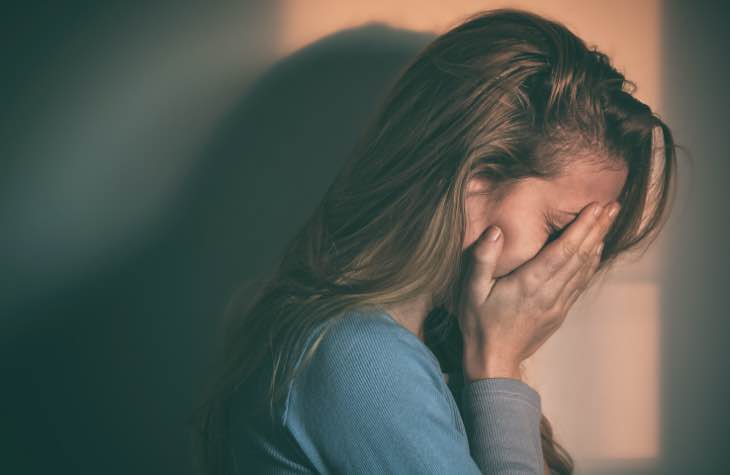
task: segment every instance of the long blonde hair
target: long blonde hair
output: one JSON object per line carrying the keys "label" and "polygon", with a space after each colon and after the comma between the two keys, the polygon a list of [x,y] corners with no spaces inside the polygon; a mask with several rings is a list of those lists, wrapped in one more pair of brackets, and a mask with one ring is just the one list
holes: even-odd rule
{"label": "long blonde hair", "polygon": [[[428,341],[449,366],[459,369],[461,342],[453,310],[465,264],[461,246],[465,231],[465,188],[474,175],[489,178],[496,201],[517,180],[526,177],[554,178],[577,157],[598,156],[608,164],[625,163],[629,171],[621,196],[622,210],[606,239],[602,262],[604,269],[618,254],[653,240],[668,214],[675,163],[675,147],[670,130],[649,107],[632,96],[636,86],[613,67],[606,55],[587,45],[562,24],[522,10],[503,9],[479,12],[431,42],[400,75],[347,161],[312,215],[291,240],[273,272],[252,293],[242,289],[227,308],[223,367],[193,417],[201,465],[207,474],[223,474],[223,459],[227,446],[225,431],[229,397],[268,359],[273,363],[268,397],[271,404],[283,395],[283,388],[306,363],[330,325],[350,310],[365,307],[380,308],[428,292],[435,296],[428,319]],[[567,474],[573,471],[572,457],[555,441],[548,421],[543,415],[540,426],[545,463],[552,473]],[[655,129],[662,131],[663,151],[653,163]],[[306,349],[304,340],[315,331],[315,343]],[[308,351],[298,369],[294,363],[304,349]]]}

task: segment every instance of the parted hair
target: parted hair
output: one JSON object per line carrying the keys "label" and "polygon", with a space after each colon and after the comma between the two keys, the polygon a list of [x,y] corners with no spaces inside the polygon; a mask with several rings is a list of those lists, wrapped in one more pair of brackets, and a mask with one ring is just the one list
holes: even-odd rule
{"label": "parted hair", "polygon": [[[616,69],[605,54],[589,46],[561,23],[517,8],[476,12],[428,44],[400,73],[316,209],[290,241],[272,271],[252,288],[242,286],[226,307],[223,365],[191,417],[200,471],[212,475],[223,474],[228,406],[232,393],[268,360],[273,367],[267,397],[272,404],[282,395],[287,382],[306,364],[331,324],[355,308],[381,308],[428,292],[434,296],[433,307],[426,320],[426,339],[447,371],[459,371],[462,345],[454,308],[466,261],[462,248],[466,227],[465,193],[468,180],[476,176],[487,178],[496,190],[508,190],[510,185],[525,177],[554,178],[577,160],[592,160],[608,167],[627,166],[628,176],[619,198],[622,208],[606,238],[600,266],[604,271],[615,258],[628,250],[644,250],[655,239],[671,207],[677,148],[669,128],[650,107],[633,96],[637,86]],[[574,461],[554,437],[551,425],[543,414],[540,427],[545,465],[552,474],[573,474]],[[317,328],[313,345],[305,348],[305,340]],[[294,363],[303,351],[306,357],[297,368]]]}

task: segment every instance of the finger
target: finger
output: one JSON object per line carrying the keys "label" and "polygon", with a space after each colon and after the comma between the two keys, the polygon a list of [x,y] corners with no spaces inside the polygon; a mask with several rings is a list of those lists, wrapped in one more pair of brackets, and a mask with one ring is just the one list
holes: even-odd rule
{"label": "finger", "polygon": [[557,303],[563,308],[566,313],[581,294],[584,292],[600,265],[603,248],[603,244],[601,242],[595,249],[591,262],[583,267],[580,272],[577,273],[575,277],[568,282],[562,291]]}
{"label": "finger", "polygon": [[582,283],[587,275],[594,261],[600,255],[596,255],[596,246],[590,250],[582,249],[573,256],[570,263],[558,271],[549,281],[545,283],[540,291],[543,296],[543,302],[550,307],[556,306],[561,308],[561,302],[565,300],[565,296]]}
{"label": "finger", "polygon": [[475,307],[480,306],[486,299],[489,294],[494,283],[494,273],[498,259],[501,253],[503,245],[503,238],[501,230],[496,226],[490,226],[480,237],[473,246],[472,251],[472,256],[471,267],[466,285],[467,291],[467,302]]}
{"label": "finger", "polygon": [[531,260],[524,264],[524,276],[530,288],[538,288],[552,277],[564,266],[572,261],[574,256],[581,248],[583,241],[588,235],[597,221],[603,207],[596,202],[592,202],[582,210],[574,222],[568,226],[559,238],[549,244]]}
{"label": "finger", "polygon": [[617,216],[620,205],[616,202],[612,202],[605,206],[577,251],[571,256],[570,261],[549,278],[550,285],[546,287],[562,289],[575,273],[576,273],[587,264],[591,263],[593,259],[593,254],[596,248],[605,236]]}
{"label": "finger", "polygon": [[584,242],[584,248],[593,250],[597,244],[603,240],[618,216],[618,213],[621,207],[618,202],[611,202],[604,208],[604,212],[599,217],[597,224],[590,232]]}
{"label": "finger", "polygon": [[584,283],[584,284],[573,289],[562,303],[562,306],[564,315],[568,315],[567,314],[574,304],[584,293],[587,288],[590,281],[590,276]]}

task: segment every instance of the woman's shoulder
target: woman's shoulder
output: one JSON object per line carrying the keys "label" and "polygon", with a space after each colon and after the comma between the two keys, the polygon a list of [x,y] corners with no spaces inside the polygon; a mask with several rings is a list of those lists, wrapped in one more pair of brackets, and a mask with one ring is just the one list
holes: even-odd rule
{"label": "woman's shoulder", "polygon": [[309,406],[313,403],[324,404],[335,404],[348,401],[352,395],[366,393],[395,396],[393,385],[403,388],[414,388],[421,384],[442,391],[446,388],[437,358],[417,336],[394,320],[389,314],[376,310],[349,311],[330,323],[319,338],[313,335],[301,357],[311,349],[311,356],[295,376],[289,390],[284,417],[291,406]]}
{"label": "woman's shoulder", "polygon": [[435,367],[439,367],[438,360],[431,350],[414,334],[399,323],[387,312],[375,309],[359,309],[348,311],[325,326],[325,330],[320,336],[318,331],[310,340],[306,348],[314,350],[312,361],[314,367],[336,365],[339,373],[359,368],[346,367],[347,364],[355,365],[366,364],[374,365],[378,360],[383,360],[390,365],[409,362],[414,358],[422,360]]}
{"label": "woman's shoulder", "polygon": [[[339,473],[399,473],[414,464],[422,464],[428,446],[450,444],[463,454],[468,454],[468,443],[456,407],[451,398],[436,358],[418,337],[393,319],[389,314],[378,311],[355,311],[349,312],[330,322],[319,341],[312,344],[313,351],[309,361],[293,379],[289,390],[282,421],[286,431],[316,468],[328,467]],[[402,450],[409,452],[412,459],[404,458]]]}

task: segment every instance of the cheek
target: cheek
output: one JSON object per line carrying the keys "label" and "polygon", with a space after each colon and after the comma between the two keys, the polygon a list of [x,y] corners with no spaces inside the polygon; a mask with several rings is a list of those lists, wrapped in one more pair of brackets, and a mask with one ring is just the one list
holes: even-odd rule
{"label": "cheek", "polygon": [[543,247],[547,240],[547,235],[543,227],[536,223],[502,223],[496,222],[496,224],[502,228],[504,235],[503,251],[496,269],[495,277],[501,277],[511,272],[535,256]]}
{"label": "cheek", "polygon": [[474,196],[467,199],[467,220],[466,231],[462,248],[463,250],[472,245],[480,237],[487,227],[494,223],[488,217],[494,214],[487,198],[480,196]]}
{"label": "cheek", "polygon": [[495,224],[502,229],[504,236],[503,252],[497,264],[495,277],[500,277],[507,274],[535,256],[542,249],[548,238],[542,216],[539,212],[533,212],[534,206],[529,203],[506,202],[501,206],[491,207],[487,199],[480,196],[472,196],[467,201],[467,225],[462,250],[473,244],[490,225]]}

